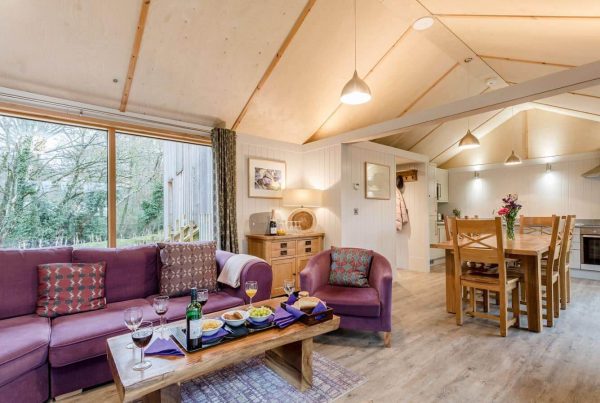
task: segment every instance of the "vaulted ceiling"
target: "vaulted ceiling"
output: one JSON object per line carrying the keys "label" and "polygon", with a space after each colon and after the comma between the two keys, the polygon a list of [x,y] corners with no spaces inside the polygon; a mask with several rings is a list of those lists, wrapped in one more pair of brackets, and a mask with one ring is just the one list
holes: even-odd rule
{"label": "vaulted ceiling", "polygon": [[[339,93],[353,71],[353,2],[349,0],[177,0],[92,0],[5,0],[0,3],[0,86],[78,101],[128,111],[208,125],[223,124],[240,132],[296,143],[318,140],[405,114],[521,82],[600,59],[600,2],[596,0],[559,1],[539,0],[357,0],[357,69],[371,88],[374,100],[362,106],[340,105]],[[376,141],[427,155],[440,164],[457,154],[457,143],[468,126],[475,130],[507,117],[508,111],[494,111],[462,120],[421,127]],[[594,87],[537,101],[541,105],[600,116],[600,88]],[[426,31],[414,31],[411,23],[425,15],[433,15],[436,23]],[[488,78],[496,78],[491,88],[485,83]]]}

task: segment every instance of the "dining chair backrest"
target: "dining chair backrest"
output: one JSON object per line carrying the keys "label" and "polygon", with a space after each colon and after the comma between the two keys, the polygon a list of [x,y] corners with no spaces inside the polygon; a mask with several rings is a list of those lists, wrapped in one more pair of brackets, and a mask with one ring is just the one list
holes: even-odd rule
{"label": "dining chair backrest", "polygon": [[565,221],[563,236],[562,241],[562,246],[560,256],[560,260],[559,267],[565,267],[569,265],[570,257],[570,252],[573,235],[575,224],[576,215],[569,215],[567,216],[562,216]]}
{"label": "dining chair backrest", "polygon": [[455,224],[451,227],[454,249],[455,267],[462,267],[463,263],[470,262],[481,262],[485,264],[494,264],[498,266],[498,281],[502,289],[506,284],[506,277],[505,254],[502,232],[502,223],[500,217],[492,219],[480,219],[476,220],[468,219],[456,219]]}
{"label": "dining chair backrest", "polygon": [[520,215],[519,218],[519,233],[523,234],[544,235],[552,235],[553,216],[541,217],[533,217]]}
{"label": "dining chair backrest", "polygon": [[454,217],[445,217],[444,220],[445,229],[446,237],[447,241],[452,239],[452,226],[454,225],[456,218]]}
{"label": "dining chair backrest", "polygon": [[562,218],[553,214],[552,219],[551,232],[550,243],[548,252],[547,265],[547,275],[551,275],[553,271],[557,271],[560,260],[560,256],[562,248],[564,234],[565,220],[561,219]]}

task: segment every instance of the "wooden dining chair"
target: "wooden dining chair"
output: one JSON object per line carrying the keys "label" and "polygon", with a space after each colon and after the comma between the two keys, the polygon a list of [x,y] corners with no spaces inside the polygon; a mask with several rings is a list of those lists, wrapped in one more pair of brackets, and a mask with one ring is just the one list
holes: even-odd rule
{"label": "wooden dining chair", "polygon": [[[519,301],[519,277],[507,274],[501,221],[499,217],[494,219],[470,220],[457,219],[451,229],[454,248],[455,267],[462,267],[467,262],[479,262],[496,268],[495,272],[484,273],[472,270],[461,271],[460,274],[455,275],[455,289],[459,290],[465,287],[470,289],[470,310],[468,314],[474,317],[499,320],[501,336],[506,336],[508,328],[513,325],[518,327],[520,310]],[[486,312],[478,312],[475,300],[475,290],[480,290],[499,293],[499,317]],[[460,293],[456,293],[456,325],[463,325],[463,302]],[[512,294],[513,317],[508,319],[508,292]]]}
{"label": "wooden dining chair", "polygon": [[[540,235],[549,235],[550,244],[549,249],[541,263],[542,274],[541,279],[541,284],[545,289],[545,302],[543,306],[546,310],[545,316],[547,327],[553,327],[554,323],[554,318],[558,318],[560,313],[559,265],[563,241],[565,220],[558,216],[553,215],[548,217],[530,217],[520,216],[520,227],[519,232],[523,234]],[[521,268],[517,268],[509,270],[510,274],[519,276],[521,285],[524,289],[524,273]]]}
{"label": "wooden dining chair", "polygon": [[562,246],[560,254],[560,260],[558,269],[559,273],[560,306],[563,310],[567,308],[567,304],[570,303],[571,295],[570,260],[570,252],[574,229],[576,216],[574,215],[562,216],[565,221],[564,229],[564,233],[562,241]]}

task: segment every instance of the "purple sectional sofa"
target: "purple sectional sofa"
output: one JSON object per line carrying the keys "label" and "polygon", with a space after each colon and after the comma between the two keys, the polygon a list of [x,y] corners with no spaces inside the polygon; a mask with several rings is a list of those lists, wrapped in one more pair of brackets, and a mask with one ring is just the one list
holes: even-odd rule
{"label": "purple sectional sofa", "polygon": [[[41,402],[59,395],[111,381],[112,377],[106,359],[106,339],[127,332],[122,315],[124,309],[134,306],[143,307],[145,320],[159,321],[152,307],[152,297],[157,294],[160,263],[158,248],[154,244],[134,247],[110,249],[106,248],[82,249],[64,247],[22,250],[0,249],[0,347],[0,401]],[[35,314],[37,295],[37,265],[45,263],[94,262],[106,261],[105,293],[108,303],[105,309],[58,317],[51,320]],[[249,303],[242,286],[236,289],[221,285],[221,291],[211,294],[203,310],[208,313]],[[258,292],[254,300],[258,301],[270,298],[272,276],[271,267],[262,261],[246,265],[242,273],[241,284],[248,280],[255,280],[259,282]],[[167,318],[168,322],[183,319],[189,296],[171,298]],[[217,265],[219,273],[232,253],[217,250]]]}

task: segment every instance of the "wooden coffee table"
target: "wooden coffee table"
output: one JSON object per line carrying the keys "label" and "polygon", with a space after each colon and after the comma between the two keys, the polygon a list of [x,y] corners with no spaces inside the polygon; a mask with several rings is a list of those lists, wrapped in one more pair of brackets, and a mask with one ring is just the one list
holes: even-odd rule
{"label": "wooden coffee table", "polygon": [[[181,383],[266,352],[266,364],[291,384],[303,391],[312,386],[313,375],[312,368],[313,337],[338,329],[340,320],[335,314],[332,319],[309,327],[299,322],[282,329],[275,328],[251,334],[243,338],[189,354],[184,351],[185,357],[170,357],[146,356],[146,360],[152,361],[152,366],[144,371],[134,371],[132,368],[139,359],[139,349],[130,350],[125,347],[131,340],[130,334],[113,337],[107,340],[107,348],[108,360],[120,399],[125,402],[143,399],[150,402],[179,402]],[[257,305],[268,305],[276,309],[285,298],[277,298],[257,303]],[[218,318],[224,311],[204,315],[208,318]],[[179,321],[168,325],[183,325],[186,321]]]}

